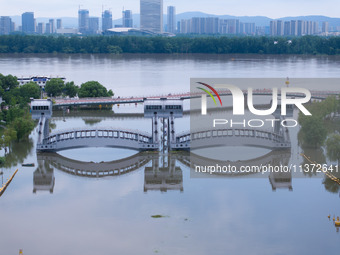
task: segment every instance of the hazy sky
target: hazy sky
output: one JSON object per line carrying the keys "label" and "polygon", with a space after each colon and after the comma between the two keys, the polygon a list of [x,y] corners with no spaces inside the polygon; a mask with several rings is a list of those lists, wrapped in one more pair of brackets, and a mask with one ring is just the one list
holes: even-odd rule
{"label": "hazy sky", "polygon": [[[272,18],[278,18],[286,16],[315,15],[323,15],[333,17],[340,17],[340,0],[246,0],[164,0],[164,12],[166,12],[166,6],[171,5],[176,6],[176,12],[180,13],[188,11],[199,11],[212,14],[226,14],[240,16],[266,16]],[[99,1],[87,0],[69,1],[71,0],[30,0],[26,1],[20,0],[0,0],[0,16],[7,16],[20,15],[24,12],[29,11],[33,11],[36,17],[77,17],[77,11],[79,7],[90,10],[90,16],[101,16],[102,4],[105,9],[111,9],[115,19],[120,18],[123,5],[126,9],[130,9],[135,13],[139,13],[139,0],[103,0]]]}

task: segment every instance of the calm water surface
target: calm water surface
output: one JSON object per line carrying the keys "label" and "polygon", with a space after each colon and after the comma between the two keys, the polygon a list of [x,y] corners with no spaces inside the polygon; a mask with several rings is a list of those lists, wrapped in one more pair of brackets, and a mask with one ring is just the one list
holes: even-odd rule
{"label": "calm water surface", "polygon": [[[340,202],[338,187],[326,181],[322,175],[300,178],[289,176],[288,184],[274,190],[269,175],[258,178],[233,177],[213,178],[192,178],[187,161],[189,155],[182,153],[171,155],[177,167],[170,168],[171,158],[162,157],[157,154],[136,154],[129,150],[98,148],[70,150],[54,154],[36,154],[35,148],[37,133],[34,129],[29,141],[14,145],[10,157],[12,165],[2,169],[4,181],[19,167],[18,173],[4,195],[0,198],[1,254],[17,254],[19,249],[23,249],[25,255],[66,254],[273,254],[338,254],[340,234],[327,215],[340,215]],[[0,73],[19,76],[40,75],[64,76],[78,84],[90,80],[97,80],[120,96],[131,96],[181,92],[189,91],[189,77],[339,77],[340,57],[270,56],[227,56],[209,55],[187,56],[142,55],[130,56],[66,55],[62,56],[12,55],[1,55],[0,60]],[[114,106],[114,112],[71,112],[65,115],[56,111],[51,121],[53,131],[67,128],[107,126],[136,129],[150,132],[151,122],[139,116],[125,114],[132,112],[142,113],[142,106]],[[117,161],[126,168],[120,174],[107,177],[84,177],[89,172],[94,172],[105,165],[118,165]],[[294,146],[291,151],[283,155],[291,162],[304,162],[298,153],[303,150],[297,146],[296,131],[291,133]],[[176,132],[189,130],[189,118],[186,116],[176,122]],[[322,151],[307,152],[318,162],[326,159]],[[21,168],[21,162],[35,162],[36,168]],[[244,149],[235,148],[230,153],[233,158]],[[152,170],[157,164],[163,167],[155,175]],[[242,159],[248,159],[251,154],[249,149]],[[152,214],[167,216],[162,218],[151,218]],[[79,170],[77,175],[71,173],[72,168]],[[168,185],[158,185],[161,178]],[[338,89],[325,85],[321,89]],[[316,84],[312,89],[320,89]]]}

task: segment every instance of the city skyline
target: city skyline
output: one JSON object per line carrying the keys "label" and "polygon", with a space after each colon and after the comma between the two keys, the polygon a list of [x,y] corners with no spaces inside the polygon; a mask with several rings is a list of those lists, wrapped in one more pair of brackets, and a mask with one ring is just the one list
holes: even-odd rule
{"label": "city skyline", "polygon": [[[192,1],[164,0],[163,6],[163,13],[166,14],[166,7],[171,5],[176,7],[176,13],[191,12],[202,12],[214,15],[252,16],[265,16],[273,19],[277,19],[282,17],[293,16],[322,15],[332,17],[340,17],[338,10],[340,6],[338,0],[325,0],[321,3],[315,0],[301,0],[297,1],[289,0],[279,0],[275,1],[263,0],[259,1],[243,0],[230,0],[223,3],[219,0],[211,0],[208,5],[207,2],[202,0],[197,0],[193,7]],[[101,16],[102,10],[111,9],[112,13],[113,19],[121,18],[123,8],[130,10],[134,13],[140,13],[139,0],[119,0],[112,3],[112,1],[104,0],[98,5],[88,0],[83,0],[75,4],[70,4],[69,1],[61,0],[50,0],[47,5],[40,0],[33,0],[29,2],[18,0],[13,0],[10,2],[5,2],[1,3],[0,16],[15,16],[20,15],[25,12],[34,12],[36,17],[77,17],[78,8],[90,10],[93,16]]]}

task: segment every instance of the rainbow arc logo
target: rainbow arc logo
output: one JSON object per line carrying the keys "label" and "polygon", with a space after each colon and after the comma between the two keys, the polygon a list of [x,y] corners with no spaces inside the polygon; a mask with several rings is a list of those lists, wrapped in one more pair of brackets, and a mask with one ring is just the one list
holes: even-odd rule
{"label": "rainbow arc logo", "polygon": [[[216,90],[211,86],[205,83],[201,82],[197,82],[197,83],[202,85],[206,87],[212,91],[217,97],[218,98],[221,105],[222,107],[222,102],[220,96]],[[213,100],[215,104],[216,106],[217,104],[217,103],[215,99],[213,94],[208,90],[204,88],[198,87],[197,88],[207,93]]]}

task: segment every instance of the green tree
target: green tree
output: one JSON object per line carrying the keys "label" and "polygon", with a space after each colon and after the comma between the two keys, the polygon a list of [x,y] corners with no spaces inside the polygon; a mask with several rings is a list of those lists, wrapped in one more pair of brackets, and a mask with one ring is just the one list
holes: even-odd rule
{"label": "green tree", "polygon": [[333,133],[335,134],[331,134],[326,141],[326,148],[327,154],[330,159],[334,161],[337,160],[339,164],[340,158],[340,135]]}
{"label": "green tree", "polygon": [[1,83],[0,83],[3,89],[6,90],[10,90],[15,88],[18,87],[19,84],[17,80],[17,77],[10,75],[5,76],[1,74],[0,75],[0,79]]}
{"label": "green tree", "polygon": [[78,95],[83,98],[86,97],[107,97],[114,94],[112,93],[114,92],[108,92],[106,88],[98,82],[96,81],[91,81],[81,84]]}
{"label": "green tree", "polygon": [[34,98],[36,99],[40,98],[40,95],[41,91],[39,85],[33,82],[31,82],[24,85],[19,88],[20,95],[25,103],[30,102],[30,98]]}
{"label": "green tree", "polygon": [[107,45],[107,49],[108,53],[115,54],[121,54],[123,52],[121,48],[118,46],[109,45],[108,47]]}
{"label": "green tree", "polygon": [[61,95],[64,89],[65,85],[63,80],[59,78],[55,78],[48,81],[46,83],[45,88],[45,92],[46,92],[48,96],[56,97]]}
{"label": "green tree", "polygon": [[11,142],[17,139],[17,134],[14,128],[10,127],[6,129],[5,129],[4,133],[1,139],[1,146],[5,148],[5,153],[7,153],[7,148],[11,148],[10,147]]}
{"label": "green tree", "polygon": [[75,97],[77,95],[79,88],[79,87],[75,85],[73,81],[72,82],[68,82],[65,84],[64,93],[66,95],[70,97]]}
{"label": "green tree", "polygon": [[11,107],[6,111],[4,111],[5,117],[5,121],[9,123],[15,120],[15,119],[20,117],[23,116],[24,112],[25,111],[18,106],[13,106]]}
{"label": "green tree", "polygon": [[317,116],[307,116],[309,117],[305,118],[301,127],[299,134],[299,138],[301,138],[302,142],[303,145],[307,147],[313,147],[315,148],[321,146],[324,142],[327,136],[327,131],[324,125],[323,124],[323,119]]}
{"label": "green tree", "polygon": [[16,137],[18,141],[23,140],[21,139],[26,138],[34,127],[34,121],[29,117],[31,116],[25,115],[27,116],[17,118],[12,122],[12,126],[15,131],[16,131],[17,137]]}

